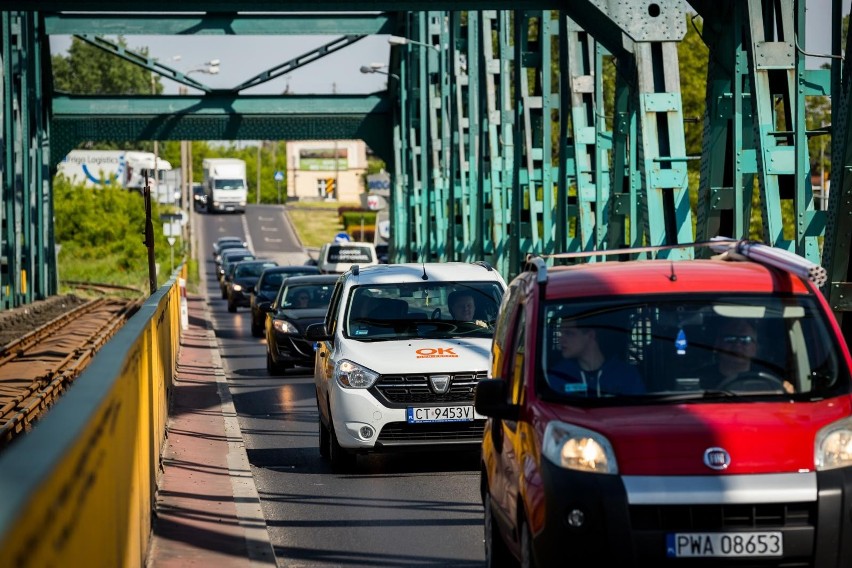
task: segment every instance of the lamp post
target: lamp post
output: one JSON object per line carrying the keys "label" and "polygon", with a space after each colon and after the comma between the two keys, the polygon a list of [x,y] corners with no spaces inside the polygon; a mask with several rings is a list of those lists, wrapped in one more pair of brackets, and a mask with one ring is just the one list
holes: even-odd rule
{"label": "lamp post", "polygon": [[406,45],[411,44],[431,48],[439,52],[441,51],[441,47],[427,43],[414,40],[401,36],[392,35],[388,37],[388,43],[392,45]]}
{"label": "lamp post", "polygon": [[369,65],[365,65],[360,67],[360,72],[364,74],[373,74],[377,73],[392,77],[399,81],[399,76],[383,69],[387,67],[385,64],[377,63],[372,63]]}

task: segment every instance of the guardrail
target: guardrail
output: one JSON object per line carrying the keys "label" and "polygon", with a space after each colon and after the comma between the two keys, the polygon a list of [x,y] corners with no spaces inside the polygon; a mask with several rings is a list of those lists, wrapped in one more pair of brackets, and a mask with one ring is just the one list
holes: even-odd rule
{"label": "guardrail", "polygon": [[186,277],[186,264],[175,271],[173,278],[148,299],[142,307],[100,351],[72,387],[30,431],[0,454],[0,566],[30,567],[61,566],[143,567],[151,531],[151,519],[160,470],[160,459],[168,413],[168,399],[176,368],[181,328],[181,294],[177,276]]}

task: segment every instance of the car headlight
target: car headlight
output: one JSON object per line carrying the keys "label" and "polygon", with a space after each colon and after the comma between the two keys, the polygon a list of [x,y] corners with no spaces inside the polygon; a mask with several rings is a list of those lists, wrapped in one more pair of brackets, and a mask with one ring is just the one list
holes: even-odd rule
{"label": "car headlight", "polygon": [[233,285],[233,290],[237,292],[241,291],[243,289],[241,285],[236,283],[234,284]]}
{"label": "car headlight", "polygon": [[345,359],[340,361],[335,365],[334,378],[343,388],[354,388],[365,389],[369,388],[375,383],[379,376],[379,374],[353,362]]}
{"label": "car headlight", "polygon": [[845,418],[834,423],[828,425],[819,430],[815,439],[815,467],[817,471],[829,470],[852,465],[852,418]]}
{"label": "car headlight", "polygon": [[282,333],[294,334],[298,334],[298,331],[295,326],[288,321],[284,320],[273,320],[273,327],[275,331]]}
{"label": "car headlight", "polygon": [[602,434],[577,426],[556,421],[551,421],[545,430],[542,448],[542,454],[550,461],[557,466],[569,469],[594,473],[617,474],[618,470],[614,452],[611,444]]}

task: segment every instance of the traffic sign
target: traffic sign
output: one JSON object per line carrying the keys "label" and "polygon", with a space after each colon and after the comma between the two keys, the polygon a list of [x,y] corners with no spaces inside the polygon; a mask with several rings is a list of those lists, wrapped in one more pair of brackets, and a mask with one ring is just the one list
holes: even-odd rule
{"label": "traffic sign", "polygon": [[279,171],[276,171],[274,175],[274,180],[277,181],[282,181],[284,180],[284,176],[283,172]]}
{"label": "traffic sign", "polygon": [[336,234],[334,238],[334,242],[350,242],[351,238],[349,234],[345,232],[340,232]]}

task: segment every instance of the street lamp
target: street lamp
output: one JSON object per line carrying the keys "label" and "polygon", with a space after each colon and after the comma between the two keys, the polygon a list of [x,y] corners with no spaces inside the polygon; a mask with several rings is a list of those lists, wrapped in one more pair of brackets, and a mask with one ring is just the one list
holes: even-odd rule
{"label": "street lamp", "polygon": [[441,47],[427,43],[414,40],[401,36],[392,35],[388,37],[388,43],[392,45],[406,45],[411,44],[431,48],[439,52],[441,51]]}
{"label": "street lamp", "polygon": [[378,63],[372,63],[369,65],[364,65],[360,67],[360,72],[364,74],[373,74],[377,73],[386,75],[394,78],[398,80],[400,79],[398,75],[389,72],[384,70],[384,68],[388,67],[384,64]]}

